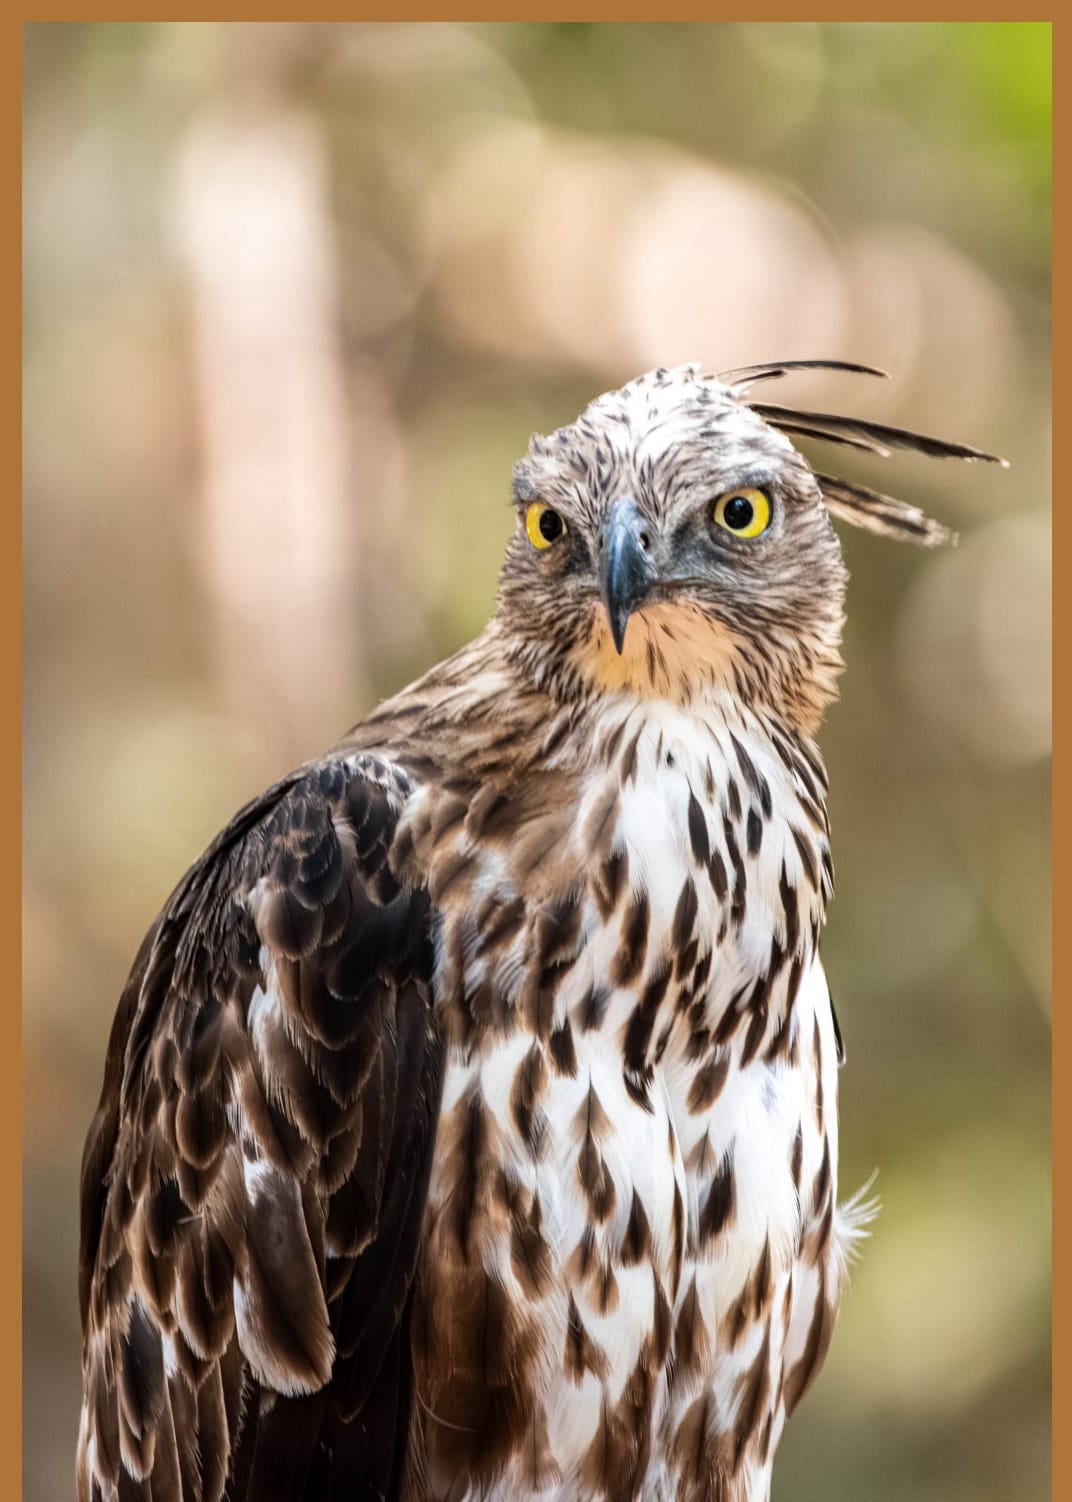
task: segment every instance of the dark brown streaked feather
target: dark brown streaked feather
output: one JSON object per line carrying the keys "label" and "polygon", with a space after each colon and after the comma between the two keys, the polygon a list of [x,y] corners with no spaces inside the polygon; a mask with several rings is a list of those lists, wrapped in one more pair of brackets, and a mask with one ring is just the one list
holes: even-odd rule
{"label": "dark brown streaked feather", "polygon": [[526,1306],[511,1299],[502,1283],[478,1267],[457,1267],[451,1277],[449,1298],[436,1316],[446,1328],[443,1349],[453,1353],[453,1362],[436,1363],[428,1368],[430,1376],[426,1407],[422,1411],[427,1453],[427,1471],[438,1483],[437,1494],[449,1494],[450,1481],[461,1473],[470,1476],[478,1493],[501,1474],[511,1455],[522,1452],[532,1424],[540,1350],[539,1327]]}
{"label": "dark brown streaked feather", "polygon": [[642,1202],[634,1189],[629,1216],[621,1248],[621,1258],[623,1266],[634,1266],[650,1253],[652,1238],[651,1226]]}
{"label": "dark brown streaked feather", "polygon": [[733,1155],[732,1148],[726,1155],[709,1185],[707,1194],[699,1213],[698,1233],[701,1246],[706,1245],[722,1234],[731,1223],[735,1215],[736,1201]]}
{"label": "dark brown streaked feather", "polygon": [[618,986],[628,986],[641,973],[647,950],[650,911],[647,893],[641,889],[633,898],[626,910],[622,924],[619,948],[612,969],[612,982]]}
{"label": "dark brown streaked feather", "polygon": [[687,1378],[702,1371],[710,1348],[710,1336],[703,1319],[695,1276],[693,1277],[677,1315],[674,1331],[674,1351],[675,1373]]}
{"label": "dark brown streaked feather", "polygon": [[[552,1267],[551,1250],[543,1233],[542,1205],[538,1195],[525,1196],[515,1193],[510,1206],[511,1225],[510,1238],[511,1266],[525,1297],[531,1301],[542,1299],[549,1291],[552,1281]],[[524,1203],[525,1197],[531,1200],[526,1210]]]}
{"label": "dark brown streaked feather", "polygon": [[730,1062],[729,1052],[716,1052],[702,1064],[693,1077],[687,1097],[687,1108],[690,1113],[696,1114],[709,1111],[720,1094],[728,1078]]}
{"label": "dark brown streaked feather", "polygon": [[815,476],[828,511],[834,516],[857,527],[875,534],[928,547],[956,544],[957,533],[928,518],[919,508],[861,485],[816,472]]}
{"label": "dark brown streaked feather", "polygon": [[836,1307],[828,1295],[825,1267],[821,1263],[818,1267],[818,1287],[802,1355],[783,1376],[783,1390],[786,1414],[790,1416],[822,1366],[832,1336]]}
{"label": "dark brown streaked feather", "polygon": [[783,423],[805,424],[814,431],[814,435],[826,441],[845,442],[873,441],[891,448],[915,451],[936,458],[951,458],[992,463],[1007,467],[1007,460],[964,443],[941,439],[912,430],[868,419],[791,408],[771,403],[747,403],[751,410],[778,429]]}
{"label": "dark brown streaked feather", "polygon": [[737,1502],[729,1473],[733,1450],[733,1432],[720,1426],[713,1392],[709,1388],[694,1399],[685,1412],[673,1436],[670,1452],[677,1484],[676,1502]]}
{"label": "dark brown streaked feather", "polygon": [[601,1380],[606,1376],[609,1365],[605,1352],[591,1337],[584,1325],[572,1292],[568,1299],[567,1335],[563,1359],[564,1371],[569,1380],[580,1386],[586,1374],[590,1373]]}
{"label": "dark brown streaked feather", "polygon": [[546,1119],[539,1107],[539,1101],[547,1082],[547,1068],[543,1046],[535,1041],[515,1075],[510,1098],[511,1113],[520,1136],[534,1156],[538,1157],[546,1130]]}
{"label": "dark brown streaked feather", "polygon": [[804,421],[796,422],[783,417],[776,425],[779,431],[785,434],[826,442],[832,442],[883,458],[891,457],[891,449],[873,439],[843,432],[835,437],[829,431],[815,427]]}
{"label": "dark brown streaked feather", "polygon": [[592,1216],[596,1222],[603,1222],[613,1213],[616,1201],[615,1183],[600,1148],[612,1130],[611,1122],[593,1086],[590,1087],[573,1123],[573,1131],[580,1141],[580,1148],[577,1159],[577,1179],[586,1199]]}
{"label": "dark brown streaked feather", "polygon": [[740,389],[757,382],[781,378],[792,373],[802,371],[820,371],[864,374],[889,380],[889,373],[880,368],[864,364],[835,359],[803,359],[772,362],[741,367],[719,373],[717,378],[722,384]]}
{"label": "dark brown streaked feather", "polygon": [[755,1439],[766,1411],[771,1383],[770,1360],[770,1326],[768,1322],[760,1348],[742,1379],[734,1428],[734,1450],[733,1469],[738,1471],[747,1448]]}

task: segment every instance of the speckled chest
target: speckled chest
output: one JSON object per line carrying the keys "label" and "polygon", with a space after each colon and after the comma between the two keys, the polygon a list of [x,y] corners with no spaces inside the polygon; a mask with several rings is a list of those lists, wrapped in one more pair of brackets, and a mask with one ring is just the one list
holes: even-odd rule
{"label": "speckled chest", "polygon": [[[820,770],[805,753],[738,714],[696,714],[661,705],[623,711],[593,729],[586,766],[561,771],[562,787],[520,785],[512,811],[508,788],[488,839],[474,792],[460,817],[415,810],[415,826],[431,856],[443,914],[437,938],[437,990],[450,1044],[418,1299],[415,1372],[424,1412],[424,1465],[447,1495],[447,1476],[504,1477],[505,1497],[569,1480],[577,1495],[630,1495],[645,1448],[653,1465],[659,1427],[672,1419],[665,1373],[688,1291],[707,1294],[707,1318],[722,1317],[696,1264],[720,1262],[719,1299],[737,1297],[766,1245],[786,1267],[800,1238],[800,1196],[794,1183],[793,1150],[812,1094],[811,975],[830,872]],[[500,1416],[496,1431],[510,1452],[491,1459],[464,1436],[485,1432],[489,1402]],[[694,1352],[700,1382],[716,1377],[713,1346]],[[606,1474],[608,1423],[625,1472]]]}

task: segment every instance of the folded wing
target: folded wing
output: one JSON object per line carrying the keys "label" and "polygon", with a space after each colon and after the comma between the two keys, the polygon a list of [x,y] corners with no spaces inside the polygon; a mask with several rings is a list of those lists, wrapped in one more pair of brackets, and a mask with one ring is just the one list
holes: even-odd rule
{"label": "folded wing", "polygon": [[80,1290],[83,1332],[83,1405],[77,1466],[79,1502],[117,1498],[218,1502],[218,1498],[389,1497],[397,1493],[405,1457],[410,1405],[408,1310],[438,1113],[442,1049],[431,1006],[431,909],[427,892],[398,884],[388,866],[389,843],[411,784],[400,768],[371,756],[354,754],[304,770],[244,809],[182,881],[145,939],[120,1002],[109,1048],[103,1093],[83,1155]]}

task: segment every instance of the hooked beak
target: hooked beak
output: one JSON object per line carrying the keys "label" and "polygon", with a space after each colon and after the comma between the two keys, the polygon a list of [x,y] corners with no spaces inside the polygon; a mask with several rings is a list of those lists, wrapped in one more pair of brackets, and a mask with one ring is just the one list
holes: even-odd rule
{"label": "hooked beak", "polygon": [[651,560],[651,524],[641,516],[632,497],[624,495],[614,503],[603,530],[600,575],[601,590],[615,647],[620,656],[622,652],[628,619],[647,597],[654,582],[655,573]]}

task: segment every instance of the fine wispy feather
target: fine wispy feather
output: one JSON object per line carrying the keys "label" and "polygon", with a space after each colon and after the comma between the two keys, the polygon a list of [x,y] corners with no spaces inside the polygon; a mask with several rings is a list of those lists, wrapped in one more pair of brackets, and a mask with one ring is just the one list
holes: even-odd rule
{"label": "fine wispy feather", "polygon": [[496,614],[483,633],[242,810],[181,880],[147,933],[120,1000],[82,1168],[80,1292],[84,1386],[76,1476],[79,1502],[358,1502],[388,1498],[411,1502],[765,1502],[780,1432],[823,1363],[852,1254],[869,1214],[859,1195],[838,1206],[837,1072],[844,1053],[818,949],[833,882],[824,769],[814,738],[836,689],[846,576],[830,517],[930,545],[950,536],[913,506],[814,471],[785,435],[971,460],[991,456],[884,424],[755,402],[752,388],[804,368],[880,374],[843,361],[773,362],[706,378],[694,367],[655,371],[597,399],[572,425],[533,441],[514,471],[516,527],[503,564]]}

